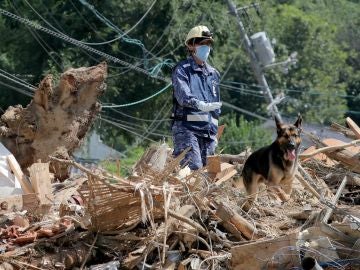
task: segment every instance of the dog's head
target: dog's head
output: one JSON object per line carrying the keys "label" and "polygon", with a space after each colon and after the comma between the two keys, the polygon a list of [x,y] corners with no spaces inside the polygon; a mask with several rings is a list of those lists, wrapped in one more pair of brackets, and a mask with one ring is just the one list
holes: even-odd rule
{"label": "dog's head", "polygon": [[276,116],[275,119],[277,131],[277,137],[276,141],[277,141],[279,145],[281,150],[284,154],[283,156],[285,160],[292,161],[296,159],[301,141],[301,137],[300,136],[301,132],[302,118],[299,113],[297,121],[293,125],[289,124],[285,124],[280,121]]}

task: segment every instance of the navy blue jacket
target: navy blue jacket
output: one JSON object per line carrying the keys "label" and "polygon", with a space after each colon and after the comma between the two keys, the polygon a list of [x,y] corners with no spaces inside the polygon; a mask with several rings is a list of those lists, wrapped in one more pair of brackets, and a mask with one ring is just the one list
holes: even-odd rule
{"label": "navy blue jacket", "polygon": [[198,102],[203,101],[207,103],[220,101],[220,94],[219,90],[220,76],[219,72],[213,67],[206,63],[202,66],[198,65],[192,57],[190,57],[176,65],[172,73],[173,95],[173,117],[175,121],[181,121],[183,126],[200,135],[207,136],[212,136],[217,134],[218,122],[220,111],[219,109],[211,112],[203,112],[198,109]]}

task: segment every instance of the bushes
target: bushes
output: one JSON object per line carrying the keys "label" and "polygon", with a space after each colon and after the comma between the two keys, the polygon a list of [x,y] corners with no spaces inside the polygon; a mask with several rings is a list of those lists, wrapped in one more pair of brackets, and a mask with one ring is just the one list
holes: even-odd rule
{"label": "bushes", "polygon": [[[120,160],[120,176],[125,177],[129,175],[132,167],[140,158],[143,154],[145,150],[142,146],[132,147],[134,146],[129,146],[127,149],[127,156],[124,158]],[[112,160],[106,160],[102,162],[101,161],[101,166],[106,170],[111,173],[117,175],[118,173],[117,162]]]}
{"label": "bushes", "polygon": [[271,132],[262,127],[260,123],[256,121],[250,122],[246,120],[243,116],[239,117],[234,114],[228,114],[221,118],[221,123],[226,125],[223,135],[220,140],[217,152],[224,152],[232,154],[237,154],[250,147],[254,149],[264,146],[268,144],[272,141],[272,136]]}

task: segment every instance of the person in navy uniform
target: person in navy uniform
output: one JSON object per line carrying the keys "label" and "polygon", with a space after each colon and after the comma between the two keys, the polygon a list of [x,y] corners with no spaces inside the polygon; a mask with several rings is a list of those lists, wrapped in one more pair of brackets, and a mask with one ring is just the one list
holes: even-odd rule
{"label": "person in navy uniform", "polygon": [[217,138],[218,122],[221,106],[219,89],[220,75],[218,71],[207,63],[213,41],[213,35],[206,26],[196,26],[190,30],[186,37],[185,44],[190,55],[187,59],[180,62],[175,66],[172,74],[173,96],[173,103],[172,120],[173,118],[172,132],[174,147],[173,156],[176,157],[186,149],[190,147],[190,150],[180,164],[183,166],[188,165],[191,170],[197,170],[206,165],[206,156],[214,154],[217,143]]}

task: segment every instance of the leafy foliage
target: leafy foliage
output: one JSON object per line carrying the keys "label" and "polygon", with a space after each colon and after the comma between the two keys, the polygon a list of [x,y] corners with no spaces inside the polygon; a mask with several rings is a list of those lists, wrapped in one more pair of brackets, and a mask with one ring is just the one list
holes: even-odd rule
{"label": "leafy foliage", "polygon": [[120,166],[120,176],[124,177],[129,176],[133,165],[137,162],[144,153],[145,149],[144,148],[139,146],[140,147],[132,148],[131,150],[127,156],[127,157],[117,161],[109,160],[102,161],[100,165],[106,170],[111,173],[117,175],[119,173],[118,169]]}
{"label": "leafy foliage", "polygon": [[272,135],[269,131],[265,129],[256,121],[251,122],[246,120],[243,116],[237,118],[234,114],[229,114],[222,118],[222,124],[225,124],[225,130],[223,135],[219,143],[219,151],[223,151],[227,153],[237,154],[249,148],[253,150],[264,146],[269,144],[272,140]]}
{"label": "leafy foliage", "polygon": [[[78,0],[59,1],[55,0],[42,1],[3,0],[0,4],[0,8],[27,18],[53,30],[55,28],[69,36],[84,42],[97,43],[112,40],[128,29],[128,34],[114,42],[93,47],[139,67],[153,74],[169,78],[171,73],[171,66],[186,57],[186,51],[183,45],[184,39],[190,28],[198,24],[207,25],[215,34],[215,43],[209,60],[222,74],[222,83],[228,86],[221,88],[223,100],[242,108],[267,117],[267,104],[255,79],[247,55],[241,47],[242,43],[235,20],[229,13],[225,1],[158,0],[139,24],[140,19],[148,10],[153,1],[137,0],[87,0],[91,5],[114,25],[118,30],[103,21]],[[290,0],[269,0],[261,2],[261,17],[257,16],[254,9],[240,15],[249,35],[265,30],[270,37],[276,39],[274,47],[278,61],[285,60],[291,52],[297,51],[299,62],[286,74],[282,74],[280,69],[267,69],[266,76],[274,95],[284,93],[287,98],[279,107],[283,116],[293,116],[300,112],[305,116],[306,122],[328,123],[332,121],[342,121],[345,115],[349,115],[360,124],[360,50],[359,46],[360,6],[359,1],[341,0],[314,1]],[[39,31],[30,28],[7,17],[0,16],[0,68],[36,85],[46,73],[59,74],[70,67],[93,65],[105,59]],[[123,152],[128,144],[145,145],[151,140],[158,140],[169,134],[170,126],[169,118],[172,99],[171,90],[139,105],[123,107],[116,110],[104,109],[101,115],[117,122],[118,127],[100,120],[96,125],[103,138],[117,149]],[[107,103],[122,104],[143,99],[164,87],[165,83],[134,70],[109,62],[108,88],[102,102]],[[247,142],[258,131],[260,139],[265,137],[248,116],[241,118],[223,107],[224,121],[229,123],[221,143],[234,141]],[[19,104],[26,105],[30,98],[15,92],[3,83],[22,88],[0,77],[0,106],[4,109],[10,105]],[[236,0],[238,7],[252,4],[250,0]],[[237,152],[244,148],[233,145],[224,151]]]}

